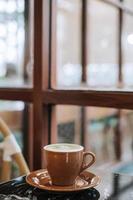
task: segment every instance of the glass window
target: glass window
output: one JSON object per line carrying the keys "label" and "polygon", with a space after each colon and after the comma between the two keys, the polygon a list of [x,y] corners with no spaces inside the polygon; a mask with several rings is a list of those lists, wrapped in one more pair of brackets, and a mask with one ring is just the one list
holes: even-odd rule
{"label": "glass window", "polygon": [[[24,84],[28,82],[29,87],[32,83],[32,78],[31,80],[29,69],[31,70],[31,67],[28,66],[31,65],[30,56],[28,57],[29,61],[26,61],[28,55],[26,43],[28,43],[27,38],[27,22],[30,18],[28,16],[27,11],[28,13],[27,8],[24,0],[1,0],[0,3],[0,87],[10,87],[11,85],[15,87],[20,87],[24,85]],[[24,78],[26,73],[28,77],[28,81]]]}
{"label": "glass window", "polygon": [[[28,119],[28,114],[27,109],[29,105],[29,104],[26,103],[21,101],[0,101],[0,118],[5,121],[5,122],[15,137],[26,159],[27,159],[28,149],[27,145],[28,141],[28,135],[27,137],[28,129],[27,123]],[[16,164],[17,163],[12,162],[12,177],[16,177],[19,176],[19,172],[18,167]],[[2,162],[2,152],[0,149],[0,163],[3,163]],[[3,135],[1,131],[0,138],[0,142],[4,141],[3,140]],[[1,167],[1,164],[0,165]]]}
{"label": "glass window", "polygon": [[104,3],[93,0],[94,1],[89,0],[88,3],[88,59],[87,76],[87,80],[88,86],[93,87],[112,87],[117,86],[118,78],[118,35],[117,37],[118,31],[117,29],[118,25],[118,19],[117,21],[118,14],[117,9],[114,8]]}
{"label": "glass window", "polygon": [[133,1],[131,0],[124,0],[123,3],[129,8],[131,8],[133,5]]}
{"label": "glass window", "polygon": [[133,81],[132,77],[133,73],[133,55],[132,57],[133,53],[133,17],[127,14],[124,14],[123,17],[123,35],[122,39],[123,45],[123,74],[124,84],[128,87],[132,88],[133,85]]}
{"label": "glass window", "polygon": [[94,107],[88,107],[70,106],[64,105],[66,106],[56,106],[57,127],[58,133],[57,138],[57,142],[61,142],[74,143],[82,144],[83,139],[86,149],[93,151],[96,155],[97,159],[96,164],[97,167],[106,163],[112,163],[116,161],[116,149],[119,143],[119,139],[117,138],[117,134],[120,134],[121,142],[121,161],[132,161],[132,149],[133,137],[132,133],[133,127],[133,112],[130,110],[119,110],[110,108]]}
{"label": "glass window", "polygon": [[62,87],[76,86],[80,84],[81,78],[81,0],[72,1],[70,0],[58,0],[57,3],[57,55],[57,86]]}

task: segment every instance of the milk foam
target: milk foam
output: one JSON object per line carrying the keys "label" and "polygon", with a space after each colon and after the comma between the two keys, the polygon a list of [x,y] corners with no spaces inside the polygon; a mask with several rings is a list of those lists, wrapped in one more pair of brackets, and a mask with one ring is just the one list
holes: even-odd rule
{"label": "milk foam", "polygon": [[44,149],[49,151],[60,152],[74,152],[83,150],[83,147],[79,145],[75,144],[60,143],[58,144],[53,144],[45,146]]}

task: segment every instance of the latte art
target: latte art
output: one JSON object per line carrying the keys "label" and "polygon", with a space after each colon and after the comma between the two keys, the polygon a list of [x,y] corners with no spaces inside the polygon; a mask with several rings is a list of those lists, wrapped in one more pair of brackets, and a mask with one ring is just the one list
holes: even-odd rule
{"label": "latte art", "polygon": [[45,146],[44,149],[49,151],[60,152],[74,152],[83,150],[83,147],[79,145],[75,144],[70,144],[61,143],[57,144],[53,144]]}

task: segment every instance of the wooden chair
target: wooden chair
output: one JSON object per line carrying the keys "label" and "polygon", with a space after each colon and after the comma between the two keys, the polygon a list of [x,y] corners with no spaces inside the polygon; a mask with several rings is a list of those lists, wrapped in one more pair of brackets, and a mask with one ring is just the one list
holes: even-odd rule
{"label": "wooden chair", "polygon": [[18,166],[20,175],[28,174],[29,173],[29,169],[23,156],[20,148],[16,141],[14,136],[13,135],[5,122],[0,117],[0,131],[2,134],[4,138],[4,139],[2,143],[0,143],[0,147],[2,150],[3,154],[1,170],[1,174],[0,181],[7,181],[11,179],[11,164],[12,160],[15,161]]}

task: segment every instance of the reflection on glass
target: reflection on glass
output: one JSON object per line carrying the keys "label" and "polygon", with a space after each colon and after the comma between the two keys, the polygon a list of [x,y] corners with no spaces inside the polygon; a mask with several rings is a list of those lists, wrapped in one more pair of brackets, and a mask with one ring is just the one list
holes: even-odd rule
{"label": "reflection on glass", "polygon": [[101,182],[97,187],[97,189],[100,193],[100,199],[98,200],[108,200],[106,199],[113,200],[117,200],[115,199],[123,200],[132,199],[133,195],[132,190],[132,185],[133,183],[132,178],[133,180],[132,176],[127,175],[122,173],[118,174],[116,174],[120,172],[115,171],[115,168],[111,170],[108,171],[107,166],[106,169],[102,170],[98,170],[97,173],[102,177],[102,181]]}
{"label": "reflection on glass", "polygon": [[81,78],[81,1],[79,0],[74,1],[68,0],[58,0],[57,3],[57,85],[60,86],[76,86],[80,84]]}

